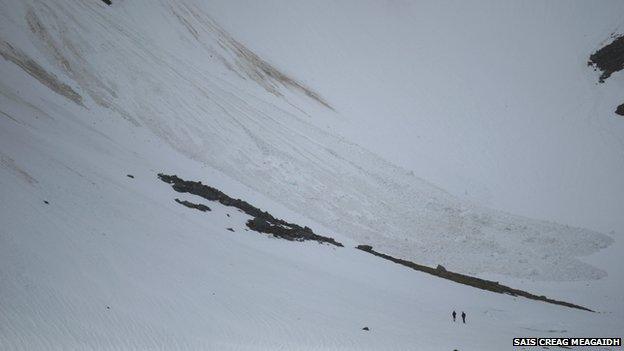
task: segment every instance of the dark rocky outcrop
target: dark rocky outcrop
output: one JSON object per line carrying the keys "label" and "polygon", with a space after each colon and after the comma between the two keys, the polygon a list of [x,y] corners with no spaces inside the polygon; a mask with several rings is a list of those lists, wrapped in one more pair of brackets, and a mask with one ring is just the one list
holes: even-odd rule
{"label": "dark rocky outcrop", "polygon": [[621,116],[624,116],[624,104],[620,104],[622,105],[619,105],[616,109],[615,113]]}
{"label": "dark rocky outcrop", "polygon": [[210,207],[207,206],[202,204],[197,204],[184,200],[180,200],[176,198],[175,201],[178,203],[190,208],[196,209],[203,212],[210,211],[211,211]]}
{"label": "dark rocky outcrop", "polygon": [[112,3],[112,1],[110,0],[102,0],[105,4],[110,6]]}
{"label": "dark rocky outcrop", "polygon": [[598,50],[589,57],[588,65],[603,72],[598,80],[602,83],[614,73],[624,69],[624,36],[620,36],[616,38],[609,44]]}
{"label": "dark rocky outcrop", "polygon": [[343,245],[332,238],[315,234],[310,228],[287,222],[281,219],[276,218],[267,212],[255,207],[243,200],[232,198],[216,188],[205,185],[200,182],[190,181],[186,181],[174,175],[166,175],[161,173],[157,175],[162,181],[172,185],[174,190],[181,193],[190,193],[211,201],[217,201],[226,206],[234,207],[255,218],[247,221],[247,226],[252,230],[263,233],[272,234],[273,236],[293,241],[299,241],[312,240],[322,243],[326,243],[337,246],[342,247]]}
{"label": "dark rocky outcrop", "polygon": [[326,242],[338,246],[343,246],[342,244],[337,242],[332,238],[323,237],[314,233],[310,228],[306,226],[302,228],[300,226],[296,225],[271,222],[265,218],[257,217],[256,218],[248,220],[246,224],[250,229],[260,232],[270,234],[276,237],[292,241],[298,241],[313,240],[319,242]]}
{"label": "dark rocky outcrop", "polygon": [[360,245],[355,248],[363,251],[368,252],[374,255],[404,266],[449,280],[462,284],[497,293],[524,297],[530,299],[582,310],[593,312],[592,310],[582,306],[562,301],[551,299],[544,296],[538,296],[522,290],[516,289],[491,281],[446,270],[443,266],[439,265],[435,269],[431,267],[422,265],[409,261],[397,258],[374,251],[370,245]]}
{"label": "dark rocky outcrop", "polygon": [[132,179],[136,178],[131,174],[127,174],[127,177]]}

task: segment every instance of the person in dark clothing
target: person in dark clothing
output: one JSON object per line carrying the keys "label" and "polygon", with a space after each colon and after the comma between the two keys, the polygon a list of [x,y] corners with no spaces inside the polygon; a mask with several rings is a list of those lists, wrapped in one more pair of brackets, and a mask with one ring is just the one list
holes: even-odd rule
{"label": "person in dark clothing", "polygon": [[452,313],[452,318],[455,323],[456,320],[456,313],[454,310]]}
{"label": "person in dark clothing", "polygon": [[461,315],[464,325],[466,322],[466,316],[465,312],[462,311]]}

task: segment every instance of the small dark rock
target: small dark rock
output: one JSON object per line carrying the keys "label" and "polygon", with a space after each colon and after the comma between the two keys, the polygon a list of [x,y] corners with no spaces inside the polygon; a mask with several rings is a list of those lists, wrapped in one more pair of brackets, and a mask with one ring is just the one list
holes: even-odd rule
{"label": "small dark rock", "polygon": [[366,251],[370,251],[374,248],[370,245],[358,245],[356,248],[360,250]]}
{"label": "small dark rock", "polygon": [[133,175],[129,174],[127,174],[127,177],[130,178],[134,179],[135,177]]}
{"label": "small dark rock", "polygon": [[620,104],[622,105],[619,105],[616,109],[615,113],[621,116],[624,116],[624,104]]}
{"label": "small dark rock", "polygon": [[229,216],[230,218],[230,214],[226,214],[228,218]]}
{"label": "small dark rock", "polygon": [[112,1],[110,0],[102,0],[105,4],[110,6],[112,3]]}
{"label": "small dark rock", "polygon": [[50,203],[46,200],[42,201],[46,204],[48,204]]}
{"label": "small dark rock", "polygon": [[202,204],[196,204],[185,200],[181,200],[176,198],[175,201],[178,203],[190,208],[196,209],[202,211],[202,212],[211,211],[211,210],[209,207]]}
{"label": "small dark rock", "polygon": [[229,231],[234,232],[234,229],[230,227],[231,228],[225,228]]}
{"label": "small dark rock", "polygon": [[106,309],[109,310],[110,310],[110,306],[106,306]]}
{"label": "small dark rock", "polygon": [[371,330],[367,327],[363,327],[362,330],[367,331]]}
{"label": "small dark rock", "polygon": [[439,264],[438,264],[436,268],[437,271],[445,272],[447,271],[444,266],[443,266]]}

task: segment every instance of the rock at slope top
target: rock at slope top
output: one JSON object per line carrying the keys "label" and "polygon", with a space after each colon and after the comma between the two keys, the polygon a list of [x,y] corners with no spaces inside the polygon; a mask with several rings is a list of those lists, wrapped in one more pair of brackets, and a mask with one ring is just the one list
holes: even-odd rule
{"label": "rock at slope top", "polygon": [[619,105],[616,109],[615,113],[621,116],[624,116],[624,104],[620,104],[622,105]]}
{"label": "rock at slope top", "polygon": [[619,36],[609,44],[598,50],[589,57],[588,65],[600,70],[603,72],[598,81],[602,83],[614,73],[624,69],[624,36]]}

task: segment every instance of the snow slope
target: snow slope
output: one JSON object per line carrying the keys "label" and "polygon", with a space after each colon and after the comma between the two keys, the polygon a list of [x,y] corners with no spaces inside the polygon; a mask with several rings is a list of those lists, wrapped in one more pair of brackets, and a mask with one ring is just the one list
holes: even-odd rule
{"label": "snow slope", "polygon": [[[456,271],[503,277],[518,284],[533,280],[536,288],[562,285],[540,285],[542,281],[564,281],[575,289],[592,279],[605,278],[609,266],[580,259],[612,244],[614,239],[595,231],[521,217],[487,209],[458,198],[357,145],[355,136],[341,136],[340,118],[352,118],[332,89],[271,65],[224,30],[203,1],[116,1],[110,8],[98,1],[4,1],[0,2],[0,188],[2,199],[0,241],[0,347],[7,349],[287,349],[502,349],[509,346],[511,337],[522,335],[615,335],[624,322],[621,296],[604,288],[605,298],[596,302],[592,290],[552,290],[552,297],[572,298],[606,313],[593,314],[479,291],[420,274],[352,249],[355,244],[373,244],[378,250],[426,264],[441,264]],[[212,212],[204,214],[173,203],[174,191],[155,177],[160,171],[211,185],[346,244],[344,249],[309,243],[291,243],[244,231],[245,216],[211,203]],[[468,311],[469,326],[450,325],[448,315],[452,307]]]}
{"label": "snow slope", "polygon": [[[589,231],[516,217],[480,208],[454,198],[443,191],[349,142],[315,127],[310,117],[298,115],[282,101],[264,101],[244,90],[221,77],[225,75],[259,84],[277,98],[297,92],[265,72],[255,59],[237,49],[239,45],[220,30],[198,5],[183,3],[163,3],[162,7],[134,2],[103,9],[94,4],[51,4],[34,2],[11,10],[16,12],[7,23],[6,32],[30,36],[29,40],[5,40],[6,46],[26,57],[42,57],[40,65],[50,65],[76,83],[83,100],[92,100],[92,105],[127,121],[130,128],[148,128],[156,138],[195,160],[205,163],[298,212],[359,241],[366,241],[402,256],[419,255],[425,263],[440,263],[472,273],[486,272],[553,280],[593,279],[604,276],[604,272],[579,261],[576,256],[589,254],[608,245],[612,239]],[[82,5],[86,14],[72,15]],[[187,41],[174,39],[182,34]],[[8,69],[20,70],[16,64]],[[114,15],[115,21],[105,19]],[[73,27],[85,29],[74,32]]]}
{"label": "snow slope", "polygon": [[623,33],[624,2],[613,0],[597,2],[556,0],[547,2],[483,0],[478,2],[393,0],[389,1],[273,1],[238,1],[205,3],[212,14],[220,19],[220,24],[261,56],[322,90],[340,113],[339,122],[324,122],[362,146],[434,183],[457,196],[513,213],[609,232],[622,233],[624,228],[620,199],[624,196],[623,163],[624,128],[621,118],[613,113],[622,102],[623,76],[619,73],[598,85],[600,73],[586,67],[589,55],[610,41],[611,34]]}
{"label": "snow slope", "polygon": [[[210,202],[213,211],[207,214],[187,209],[172,201],[174,196],[200,203],[196,197],[180,196],[153,175],[164,159],[170,167],[184,169],[190,177],[204,177],[244,198],[252,198],[291,220],[304,219],[216,171],[204,167],[166,148],[136,149],[138,154],[151,155],[158,162],[124,151],[132,147],[107,140],[93,130],[69,127],[66,132],[92,141],[88,143],[62,143],[31,130],[2,135],[2,140],[10,140],[31,163],[2,177],[3,201],[2,214],[28,213],[30,217],[4,216],[0,256],[3,260],[2,277],[0,347],[13,350],[96,349],[212,349],[237,350],[284,349],[476,349],[506,349],[515,335],[616,335],[622,322],[621,314],[591,313],[476,290],[415,272],[350,248],[338,249],[313,243],[292,243],[243,231],[245,216]],[[469,325],[452,324],[448,314],[452,308],[467,310]],[[372,329],[368,334],[361,330],[365,325]],[[315,229],[324,232],[322,227],[311,223]]]}

